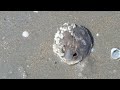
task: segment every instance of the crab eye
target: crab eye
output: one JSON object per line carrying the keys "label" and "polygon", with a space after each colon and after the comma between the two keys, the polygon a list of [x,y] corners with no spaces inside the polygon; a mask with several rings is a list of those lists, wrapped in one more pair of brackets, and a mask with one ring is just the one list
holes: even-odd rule
{"label": "crab eye", "polygon": [[73,57],[77,56],[77,53],[75,53],[74,52]]}

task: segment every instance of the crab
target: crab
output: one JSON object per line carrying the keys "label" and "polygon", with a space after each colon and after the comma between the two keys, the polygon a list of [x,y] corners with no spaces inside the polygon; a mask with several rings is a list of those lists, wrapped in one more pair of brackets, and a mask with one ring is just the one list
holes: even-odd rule
{"label": "crab", "polygon": [[92,35],[89,30],[85,27],[81,25],[79,26],[73,23],[72,24],[66,23],[64,24],[59,28],[58,29],[57,33],[55,35],[53,46],[53,51],[56,55],[57,54],[58,57],[60,57],[61,61],[67,63],[69,65],[73,65],[78,63],[86,58],[90,53],[93,46],[93,39]]}

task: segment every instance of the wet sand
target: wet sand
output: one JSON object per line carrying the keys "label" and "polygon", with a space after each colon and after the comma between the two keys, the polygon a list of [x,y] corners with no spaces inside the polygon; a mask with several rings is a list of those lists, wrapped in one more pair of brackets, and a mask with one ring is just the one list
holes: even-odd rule
{"label": "wet sand", "polygon": [[[52,11],[54,12],[48,11],[39,11],[38,13],[30,11],[16,11],[12,12],[12,11],[7,12],[1,11],[3,12],[0,12],[0,45],[0,78],[26,79],[42,79],[46,78],[59,79],[85,79],[90,78],[97,79],[120,78],[120,61],[111,59],[110,54],[111,49],[115,47],[116,47],[120,48],[120,12],[104,11],[97,11],[99,12],[93,11],[84,11],[86,12],[80,11],[68,11],[70,12],[62,11]],[[80,63],[73,66],[70,66],[61,62],[59,58],[55,55],[54,55],[52,47],[54,38],[54,35],[59,27],[66,22],[72,23],[76,23],[78,25],[82,25],[88,28],[91,32],[94,38],[94,49],[90,56],[88,57]],[[25,30],[29,33],[29,37],[23,37],[22,34]]]}

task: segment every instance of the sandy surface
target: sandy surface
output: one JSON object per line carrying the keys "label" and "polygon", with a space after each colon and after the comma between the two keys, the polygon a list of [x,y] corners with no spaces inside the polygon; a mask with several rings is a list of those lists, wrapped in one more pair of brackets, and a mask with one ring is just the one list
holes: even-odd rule
{"label": "sandy surface", "polygon": [[[55,11],[51,12],[45,12],[41,11],[37,12],[29,11],[17,11],[11,12],[13,11],[6,12],[2,11],[0,14],[0,67],[0,78],[17,79],[26,79],[33,78],[31,79],[49,78],[66,79],[70,78],[74,79],[79,78],[100,78],[104,79],[111,78],[120,78],[120,61],[111,59],[110,54],[111,48],[116,47],[120,47],[120,12],[111,12],[113,11],[105,12],[100,11],[98,12],[77,12],[79,11],[59,12]],[[94,38],[94,49],[90,56],[88,57],[82,62],[78,64],[73,66],[69,66],[61,62],[59,58],[55,55],[54,55],[52,47],[53,43],[54,35],[57,31],[57,30],[64,22],[75,23],[78,25],[83,25],[88,28],[91,32]],[[29,37],[23,37],[22,34],[25,30],[29,33]]]}

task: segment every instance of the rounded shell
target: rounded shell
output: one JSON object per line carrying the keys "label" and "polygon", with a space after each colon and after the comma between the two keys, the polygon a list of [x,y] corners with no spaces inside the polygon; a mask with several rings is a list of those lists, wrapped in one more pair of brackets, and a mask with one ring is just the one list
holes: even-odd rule
{"label": "rounded shell", "polygon": [[67,23],[64,24],[60,27],[55,35],[53,47],[54,54],[55,53],[62,59],[60,60],[70,65],[76,64],[77,63],[83,60],[90,52],[93,46],[93,39],[92,35],[88,29],[83,26],[79,26],[75,24],[71,24]]}
{"label": "rounded shell", "polygon": [[111,58],[114,59],[119,59],[120,57],[120,49],[116,48],[112,48],[111,51]]}

